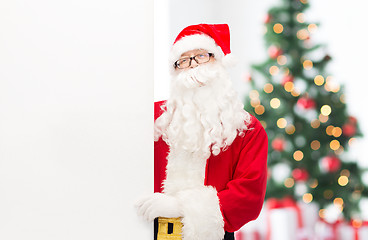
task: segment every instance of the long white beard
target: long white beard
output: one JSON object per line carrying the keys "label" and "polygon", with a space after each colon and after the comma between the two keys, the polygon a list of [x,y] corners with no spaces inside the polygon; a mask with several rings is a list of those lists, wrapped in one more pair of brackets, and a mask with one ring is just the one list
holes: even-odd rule
{"label": "long white beard", "polygon": [[170,146],[170,152],[179,152],[183,151],[187,154],[191,153],[206,159],[212,154],[217,156],[221,150],[225,150],[234,140],[237,135],[242,133],[246,128],[251,116],[243,109],[243,105],[238,98],[236,92],[233,90],[231,81],[227,72],[220,62],[215,62],[201,65],[195,68],[183,71],[172,78],[171,95],[166,104],[166,111],[155,121],[155,142],[161,137]]}

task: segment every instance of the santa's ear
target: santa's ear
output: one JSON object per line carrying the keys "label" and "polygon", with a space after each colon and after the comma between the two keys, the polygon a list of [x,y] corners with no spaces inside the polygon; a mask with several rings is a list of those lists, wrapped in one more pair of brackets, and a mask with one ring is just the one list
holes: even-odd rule
{"label": "santa's ear", "polygon": [[234,66],[239,62],[237,57],[234,54],[230,53],[228,54],[224,56],[223,56],[221,60],[223,65],[226,67],[232,67]]}

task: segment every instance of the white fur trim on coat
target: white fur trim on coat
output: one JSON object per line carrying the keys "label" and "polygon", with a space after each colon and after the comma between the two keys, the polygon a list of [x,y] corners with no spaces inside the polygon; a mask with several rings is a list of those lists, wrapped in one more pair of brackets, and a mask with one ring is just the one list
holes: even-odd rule
{"label": "white fur trim on coat", "polygon": [[176,60],[178,60],[182,54],[188,51],[196,49],[204,49],[211,53],[214,53],[216,59],[221,59],[224,55],[224,54],[221,49],[215,42],[212,38],[204,34],[196,34],[194,35],[185,36],[179,40],[173,45],[169,55],[169,60],[171,64],[174,64]]}
{"label": "white fur trim on coat", "polygon": [[199,188],[185,190],[178,192],[176,196],[181,204],[183,216],[182,220],[183,224],[182,234],[183,240],[222,240],[224,236],[224,222],[219,203],[217,192],[213,187],[208,186],[204,186]]}
{"label": "white fur trim on coat", "polygon": [[168,162],[166,168],[166,178],[164,182],[164,193],[171,195],[175,195],[177,192],[189,189],[196,189],[204,186],[206,165],[208,156],[205,156],[199,152],[197,153],[188,153],[187,151],[181,150],[170,149],[168,157]]}

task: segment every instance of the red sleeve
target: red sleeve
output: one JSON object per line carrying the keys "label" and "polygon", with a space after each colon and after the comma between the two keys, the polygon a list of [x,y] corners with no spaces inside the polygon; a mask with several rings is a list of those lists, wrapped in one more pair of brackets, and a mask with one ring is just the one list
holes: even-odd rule
{"label": "red sleeve", "polygon": [[165,104],[166,101],[157,101],[159,102],[155,102],[154,105],[154,120],[155,120],[162,114],[164,110],[161,109],[161,107],[164,103]]}
{"label": "red sleeve", "polygon": [[266,190],[267,174],[267,163],[268,141],[266,133],[259,121],[252,116],[252,122],[249,127],[254,129],[245,131],[245,135],[242,143],[240,155],[234,172],[233,179],[226,184],[226,188],[218,193],[220,202],[220,206],[225,222],[225,231],[232,232],[236,231],[248,222],[257,218],[261,210],[264,200]]}
{"label": "red sleeve", "polygon": [[[166,173],[165,173],[167,162],[167,156],[169,149],[166,143],[161,138],[156,142],[154,144],[154,192],[162,192],[163,190],[162,182],[166,177]],[[164,111],[160,108],[165,102],[166,101],[162,101],[158,102],[154,102],[154,120],[156,120],[163,112]]]}

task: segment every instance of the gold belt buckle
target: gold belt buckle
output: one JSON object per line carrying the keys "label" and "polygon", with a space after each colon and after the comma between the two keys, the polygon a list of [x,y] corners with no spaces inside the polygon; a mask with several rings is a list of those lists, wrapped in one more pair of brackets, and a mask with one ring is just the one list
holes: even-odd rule
{"label": "gold belt buckle", "polygon": [[159,217],[158,220],[158,229],[157,240],[182,240],[181,234],[183,225],[180,218],[169,218]]}

